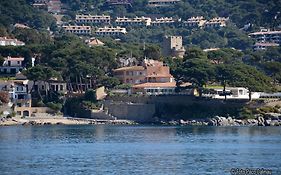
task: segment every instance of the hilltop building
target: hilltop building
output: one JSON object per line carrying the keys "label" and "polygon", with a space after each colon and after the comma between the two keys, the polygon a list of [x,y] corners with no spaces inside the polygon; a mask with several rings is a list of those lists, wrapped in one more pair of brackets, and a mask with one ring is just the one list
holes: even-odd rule
{"label": "hilltop building", "polygon": [[9,57],[3,58],[5,59],[2,66],[0,68],[0,73],[3,74],[15,74],[23,70],[23,64],[24,58],[22,57],[13,57],[7,56]]}
{"label": "hilltop building", "polygon": [[119,26],[150,26],[151,24],[151,18],[142,16],[142,17],[129,18],[125,17],[117,17],[117,20],[116,18],[115,23]]}
{"label": "hilltop building", "polygon": [[264,29],[259,32],[250,33],[249,36],[254,39],[257,41],[255,42],[262,43],[275,43],[280,45],[281,43],[281,31],[271,31],[268,29]]}
{"label": "hilltop building", "polygon": [[0,37],[0,46],[10,46],[8,45],[15,46],[24,46],[25,44],[25,43],[16,39],[12,39],[5,37]]}
{"label": "hilltop building", "polygon": [[67,32],[79,35],[90,35],[91,33],[91,26],[83,26],[73,25],[69,25],[67,26],[63,26],[64,30]]}
{"label": "hilltop building", "polygon": [[187,20],[188,21],[183,21],[182,25],[186,27],[193,28],[198,27],[196,28],[201,28],[205,23],[206,21],[203,16],[199,16],[195,17],[192,17]]}
{"label": "hilltop building", "polygon": [[126,6],[132,7],[133,0],[106,0],[105,5],[111,7],[109,6],[113,6],[122,5],[128,7]]}
{"label": "hilltop building", "polygon": [[182,44],[182,37],[180,36],[165,36],[163,40],[162,53],[165,56],[169,56],[183,58],[183,57],[185,53],[185,49]]}
{"label": "hilltop building", "polygon": [[256,51],[261,50],[265,50],[270,47],[276,47],[281,46],[279,44],[275,43],[255,43],[254,47],[253,45],[253,50]]}
{"label": "hilltop building", "polygon": [[110,24],[111,17],[108,15],[103,15],[105,14],[101,15],[87,15],[81,14],[83,15],[76,15],[75,22],[78,24]]}
{"label": "hilltop building", "polygon": [[218,18],[214,18],[204,23],[204,27],[207,28],[219,28],[224,27],[226,26],[226,22],[230,19],[229,18],[221,17],[216,17]]}
{"label": "hilltop building", "polygon": [[166,94],[173,93],[176,86],[176,84],[174,80],[174,78],[170,73],[170,68],[162,62],[161,61],[151,60],[145,59],[140,66],[138,66],[122,67],[114,70],[114,76],[119,79],[122,83],[132,84],[132,93],[153,94]]}
{"label": "hilltop building", "polygon": [[154,26],[164,26],[171,25],[175,23],[175,20],[171,17],[160,17],[162,18],[157,18],[151,22],[151,25]]}
{"label": "hilltop building", "polygon": [[116,27],[106,27],[98,28],[95,32],[96,35],[103,36],[117,36],[122,35],[127,33],[126,28],[118,27],[118,26]]}
{"label": "hilltop building", "polygon": [[179,0],[148,0],[148,6],[151,7],[165,7],[173,5],[181,1]]}

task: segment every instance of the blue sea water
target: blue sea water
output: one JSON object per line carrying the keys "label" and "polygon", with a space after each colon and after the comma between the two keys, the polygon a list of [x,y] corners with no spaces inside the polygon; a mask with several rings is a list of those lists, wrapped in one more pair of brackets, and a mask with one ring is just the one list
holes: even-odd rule
{"label": "blue sea water", "polygon": [[57,126],[12,126],[0,128],[0,175],[10,174],[14,175],[53,174],[63,175],[74,174],[118,174],[122,175],[141,174],[196,174],[212,174],[217,175],[230,174],[231,168],[249,168],[253,169],[262,168],[272,170],[272,174],[281,175],[281,127],[174,127],[152,126],[111,126],[101,125],[97,126],[91,125],[69,126],[59,125]]}

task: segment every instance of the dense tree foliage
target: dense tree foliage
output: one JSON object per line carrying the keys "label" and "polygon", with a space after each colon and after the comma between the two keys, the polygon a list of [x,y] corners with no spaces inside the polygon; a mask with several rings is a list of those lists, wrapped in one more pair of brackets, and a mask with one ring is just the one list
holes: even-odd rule
{"label": "dense tree foliage", "polygon": [[1,0],[0,3],[0,17],[1,15],[0,22],[0,26],[8,27],[17,23],[27,24],[29,26],[37,29],[51,27],[55,27],[55,21],[53,17],[45,12],[44,11],[33,8],[30,4],[28,4],[26,0]]}

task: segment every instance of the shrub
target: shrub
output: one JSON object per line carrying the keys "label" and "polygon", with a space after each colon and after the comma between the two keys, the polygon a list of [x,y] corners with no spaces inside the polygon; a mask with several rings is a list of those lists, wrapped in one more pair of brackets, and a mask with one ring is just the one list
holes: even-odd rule
{"label": "shrub", "polygon": [[62,108],[62,104],[58,103],[49,102],[45,105],[48,107],[57,112],[59,112]]}

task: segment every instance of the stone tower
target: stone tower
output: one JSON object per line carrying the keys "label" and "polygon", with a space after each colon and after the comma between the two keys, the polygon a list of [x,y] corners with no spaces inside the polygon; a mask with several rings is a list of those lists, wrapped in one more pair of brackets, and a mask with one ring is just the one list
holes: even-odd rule
{"label": "stone tower", "polygon": [[162,49],[162,55],[165,56],[169,56],[183,58],[183,57],[185,53],[185,49],[182,45],[182,37],[180,36],[165,36],[163,40]]}

